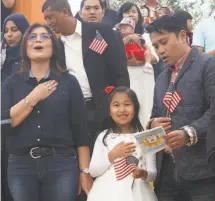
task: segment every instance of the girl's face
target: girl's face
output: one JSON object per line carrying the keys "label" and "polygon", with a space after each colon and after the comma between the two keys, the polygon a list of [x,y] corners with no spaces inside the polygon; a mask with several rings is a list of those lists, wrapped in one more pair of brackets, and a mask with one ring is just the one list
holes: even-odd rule
{"label": "girl's face", "polygon": [[137,25],[139,17],[138,16],[138,11],[136,7],[134,6],[132,7],[131,8],[131,9],[124,13],[123,14],[123,18],[128,17],[132,19],[133,21],[134,19],[134,21]]}
{"label": "girl's face", "polygon": [[22,33],[21,32],[17,27],[14,22],[9,20],[10,21],[7,21],[5,28],[4,37],[9,47],[13,47],[20,43],[22,37]]}
{"label": "girl's face", "polygon": [[130,98],[129,98],[127,94],[122,92],[123,93],[116,93],[113,97],[110,104],[110,113],[109,113],[114,122],[119,126],[121,130],[125,130],[126,128],[129,132],[131,122],[133,119],[135,114],[134,105]]}

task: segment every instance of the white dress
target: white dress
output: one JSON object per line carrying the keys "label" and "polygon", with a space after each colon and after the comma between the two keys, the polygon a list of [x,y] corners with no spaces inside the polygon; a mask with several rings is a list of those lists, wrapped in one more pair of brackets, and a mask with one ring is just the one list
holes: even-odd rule
{"label": "white dress", "polygon": [[133,155],[139,160],[138,167],[144,169],[148,171],[148,176],[147,181],[140,179],[134,179],[131,174],[121,180],[117,181],[113,164],[109,161],[108,157],[108,153],[114,148],[114,146],[123,141],[128,142],[136,142],[132,134],[118,134],[110,133],[106,139],[107,147],[103,143],[103,138],[106,132],[107,131],[103,131],[98,137],[95,144],[92,157],[90,164],[90,173],[92,177],[97,177],[89,194],[87,201],[158,201],[151,187],[148,183],[154,181],[157,173],[156,168],[156,155],[148,155],[144,157],[141,153],[140,149],[137,147],[136,151]]}
{"label": "white dress", "polygon": [[[154,71],[152,66],[150,65],[147,65],[143,66],[128,66],[128,70],[130,79],[130,88],[134,90],[136,92],[140,105],[140,111],[139,115],[140,121],[144,128],[146,128],[146,126],[150,118],[153,105],[154,87],[155,83],[154,76]],[[145,33],[143,36],[150,51],[153,56],[159,61],[159,59],[155,52],[155,51],[151,43],[151,38],[150,40],[149,34]]]}

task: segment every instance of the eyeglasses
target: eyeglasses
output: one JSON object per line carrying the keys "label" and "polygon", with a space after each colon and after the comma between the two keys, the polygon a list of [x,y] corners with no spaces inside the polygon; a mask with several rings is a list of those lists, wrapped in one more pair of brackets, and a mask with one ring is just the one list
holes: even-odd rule
{"label": "eyeglasses", "polygon": [[46,40],[51,38],[51,34],[47,33],[43,33],[39,35],[33,33],[28,35],[28,40],[35,41],[38,39],[39,36],[40,40]]}

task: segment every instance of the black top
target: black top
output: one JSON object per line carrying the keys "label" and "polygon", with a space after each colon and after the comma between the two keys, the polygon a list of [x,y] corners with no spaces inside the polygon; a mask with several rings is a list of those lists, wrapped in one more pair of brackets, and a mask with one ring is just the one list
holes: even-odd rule
{"label": "black top", "polygon": [[87,118],[83,95],[78,82],[75,77],[67,73],[63,75],[59,75],[53,72],[52,72],[38,83],[35,77],[30,77],[29,71],[19,75],[17,74],[7,79],[2,86],[2,119],[10,119],[10,108],[24,98],[39,84],[49,80],[56,80],[58,83],[57,90],[46,99],[38,103],[34,108],[31,114],[17,127],[13,129],[12,134],[8,136],[8,149],[9,153],[18,154],[23,154],[29,152],[29,149],[36,146],[47,147],[55,147],[82,146],[89,145],[89,136],[87,122]]}
{"label": "black top", "polygon": [[3,83],[5,79],[12,75],[14,75],[19,70],[22,65],[22,63],[20,53],[20,44],[17,45],[13,47],[10,47],[6,49],[2,49],[2,55],[4,51],[5,51],[6,57],[5,61],[4,61],[2,66],[1,69],[1,83]]}

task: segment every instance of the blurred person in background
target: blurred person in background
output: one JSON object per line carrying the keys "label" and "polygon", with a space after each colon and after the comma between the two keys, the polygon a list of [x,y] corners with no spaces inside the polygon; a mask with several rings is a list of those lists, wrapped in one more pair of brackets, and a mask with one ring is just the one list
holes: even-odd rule
{"label": "blurred person in background", "polygon": [[162,16],[166,14],[171,14],[174,12],[171,9],[166,6],[162,5],[159,1],[160,0],[144,0],[142,4],[140,4],[140,9],[144,19],[144,23],[148,24],[149,23],[156,19],[157,19]]}
{"label": "blurred person in background", "polygon": [[190,46],[192,46],[193,34],[193,21],[192,23],[193,18],[191,14],[186,11],[176,11],[174,14],[174,16],[178,18],[178,20],[179,18],[187,34],[187,41]]}
{"label": "blurred person in background", "polygon": [[[118,23],[125,17],[128,17],[135,21],[135,34],[131,35],[128,36],[123,39],[125,44],[129,42],[137,43],[141,43],[142,38],[143,39],[147,42],[146,43],[150,48],[152,55],[153,55],[152,60],[153,67],[154,71],[154,75],[155,81],[161,72],[162,72],[163,68],[163,63],[159,61],[159,59],[155,52],[154,48],[152,45],[151,40],[148,33],[146,32],[144,32],[145,26],[145,24],[143,24],[143,18],[141,12],[139,8],[136,4],[130,2],[126,2],[121,6],[119,10]],[[131,65],[143,64],[143,62],[141,63],[133,59],[126,61],[129,63],[127,64],[133,66]]]}
{"label": "blurred person in background", "polygon": [[82,20],[86,22],[93,22],[102,23],[102,20],[104,16],[105,10],[104,4],[103,4],[102,0],[82,0],[80,5],[80,9],[79,14]]}
{"label": "blurred person in background", "polygon": [[15,0],[1,0],[1,30],[2,30],[5,18],[9,15],[10,15],[12,11],[12,7],[13,8],[15,4]]}
{"label": "blurred person in background", "polygon": [[[1,85],[5,80],[5,79],[14,74],[21,68],[22,64],[20,52],[20,44],[22,39],[25,32],[29,26],[29,24],[26,18],[21,14],[13,14],[8,16],[5,20],[3,24],[3,39],[1,49]],[[9,131],[7,130],[2,132],[1,144],[2,164],[2,198],[7,201],[12,200],[8,189],[7,178],[7,172],[8,154],[6,148],[6,144],[7,136]]]}
{"label": "blurred person in background", "polygon": [[17,72],[21,66],[21,65],[20,45],[23,35],[29,26],[29,23],[23,14],[12,14],[7,17],[4,22],[3,27],[3,39],[1,49],[1,82],[3,83],[4,80],[11,75]]}
{"label": "blurred person in background", "polygon": [[[193,35],[193,41],[192,45],[195,46],[197,46],[200,50],[201,52],[205,52],[213,56],[215,56],[215,28],[214,30],[215,25],[215,21],[214,16],[211,16],[210,18],[204,19],[196,25]],[[215,0],[213,0],[212,2],[214,6],[215,4]]]}
{"label": "blurred person in background", "polygon": [[130,86],[136,93],[141,106],[139,117],[142,125],[145,127],[150,118],[153,104],[154,83],[154,72],[152,64],[157,63],[159,59],[155,52],[155,51],[151,43],[151,39],[147,33],[143,34],[142,17],[139,9],[137,5],[133,3],[127,2],[120,7],[119,14],[119,19],[123,19],[115,26],[120,28],[120,25],[124,24],[128,24],[130,29],[134,29],[131,34],[126,33],[122,31],[123,41],[126,48],[130,44],[135,44],[141,47],[143,46],[147,47],[144,58],[138,59],[134,56],[129,57],[127,53],[127,59],[128,69],[130,80]]}
{"label": "blurred person in background", "polygon": [[[108,8],[106,0],[98,0],[98,2],[93,0],[94,1],[90,1],[82,0],[80,4],[80,10],[75,16],[79,21],[83,20],[87,22],[101,22],[105,24],[109,25],[113,28],[117,22],[117,16],[118,18],[117,12],[113,10]],[[85,6],[83,5],[88,4]],[[101,11],[102,9],[102,13]]]}
{"label": "blurred person in background", "polygon": [[127,2],[123,4],[122,4],[120,8],[119,7],[118,16],[118,21],[116,22],[120,23],[121,22],[123,18],[128,17],[132,19],[135,23],[135,34],[132,36],[132,40],[135,42],[139,41],[139,43],[141,38],[142,40],[142,35],[144,32],[143,18],[139,8],[135,3]]}

